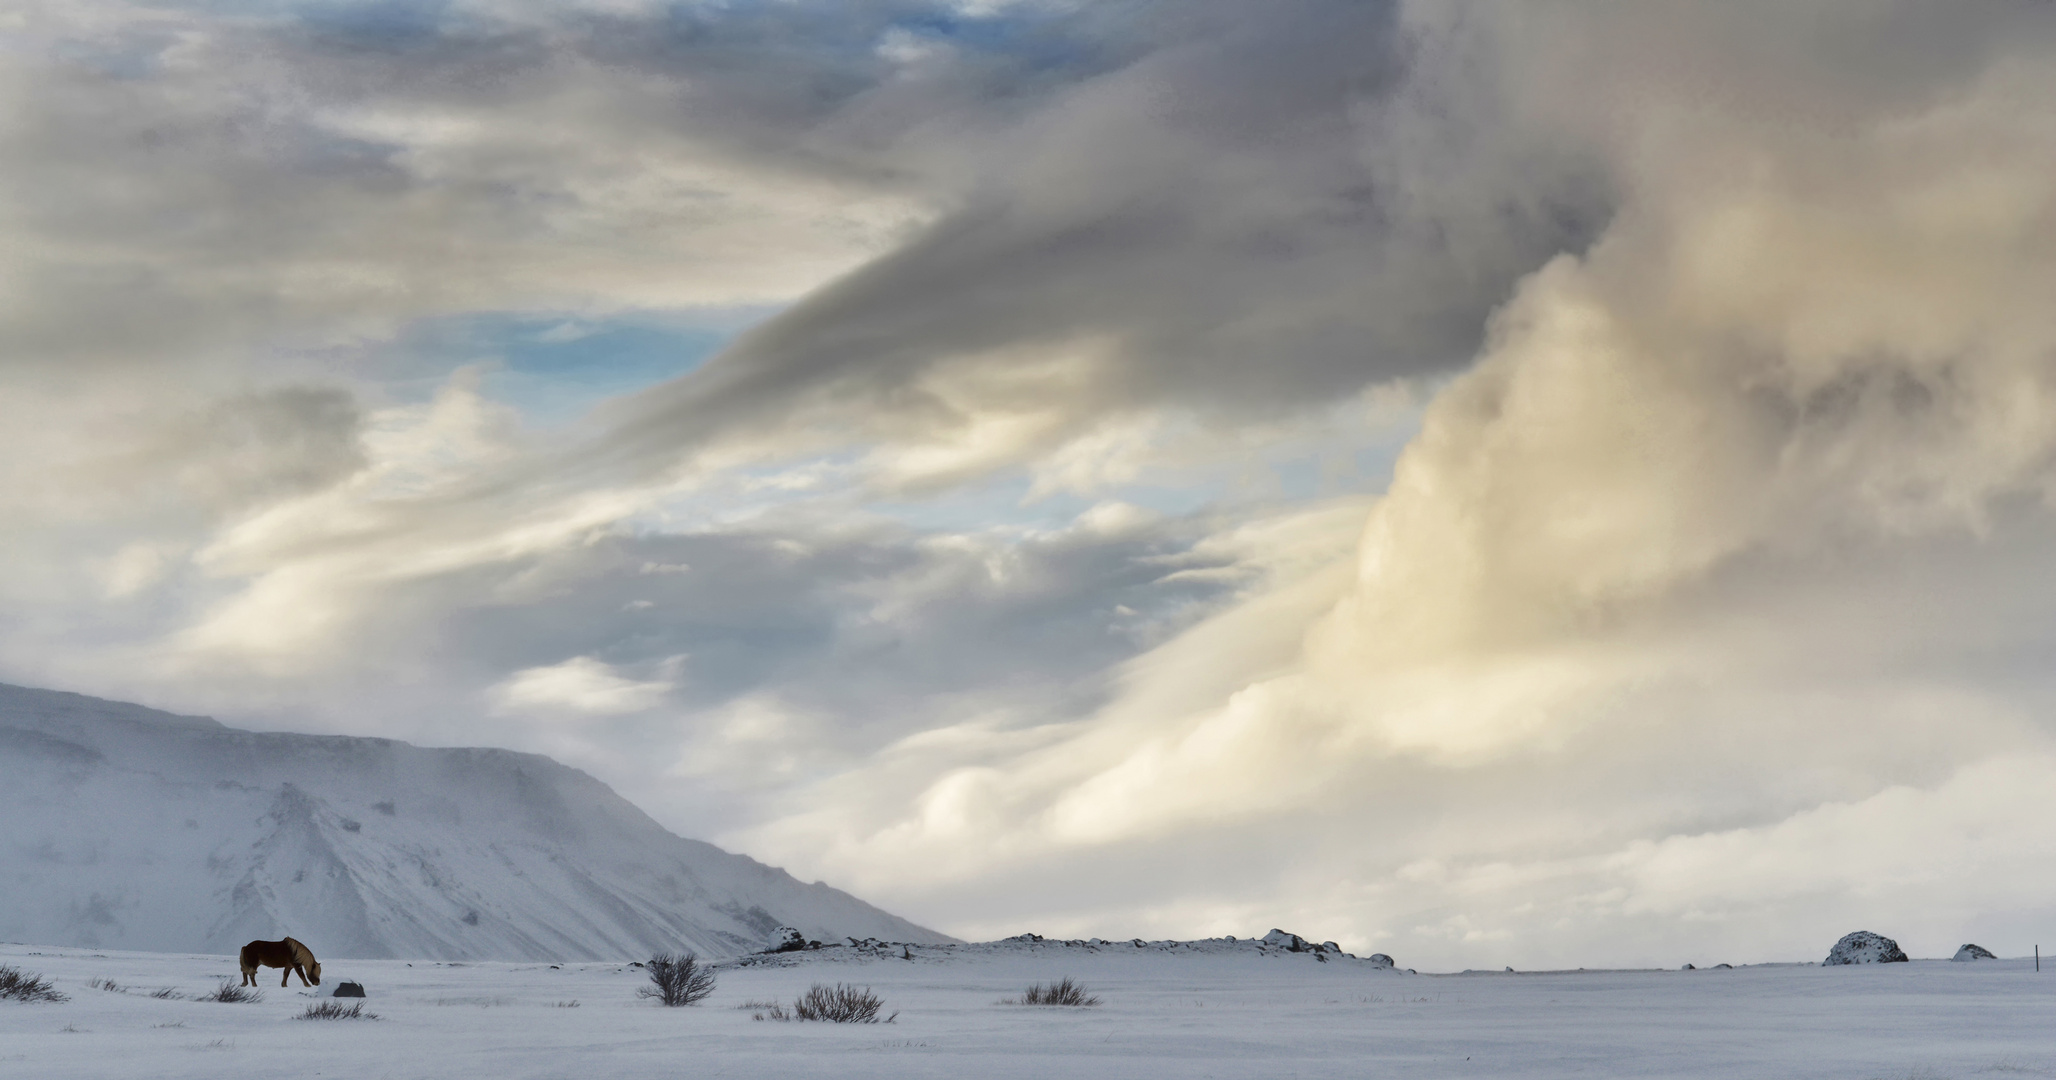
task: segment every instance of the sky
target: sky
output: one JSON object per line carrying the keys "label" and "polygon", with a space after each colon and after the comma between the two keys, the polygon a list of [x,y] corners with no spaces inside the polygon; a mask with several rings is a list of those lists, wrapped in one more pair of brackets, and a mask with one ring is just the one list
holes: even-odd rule
{"label": "sky", "polygon": [[1925,956],[1971,941],[2014,956],[2056,920],[2056,261],[2056,8],[2035,0],[1177,0],[15,0],[0,31],[0,679],[209,714],[239,726],[537,750],[593,773],[665,823],[959,936],[1192,937],[1286,929],[1427,969],[1816,960],[1844,932],[1870,928]]}

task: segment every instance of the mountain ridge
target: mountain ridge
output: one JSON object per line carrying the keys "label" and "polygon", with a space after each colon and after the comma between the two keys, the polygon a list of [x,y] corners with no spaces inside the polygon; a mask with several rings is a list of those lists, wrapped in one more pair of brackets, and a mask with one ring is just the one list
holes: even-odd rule
{"label": "mountain ridge", "polygon": [[618,960],[681,947],[711,958],[763,948],[781,924],[826,941],[846,936],[953,941],[821,883],[803,884],[784,871],[668,831],[595,777],[543,755],[493,748],[427,748],[385,738],[244,731],[214,721],[71,693],[0,684],[0,794],[11,812],[0,816],[0,938],[67,946],[185,952],[231,952],[251,938],[302,937],[326,956],[452,960]]}

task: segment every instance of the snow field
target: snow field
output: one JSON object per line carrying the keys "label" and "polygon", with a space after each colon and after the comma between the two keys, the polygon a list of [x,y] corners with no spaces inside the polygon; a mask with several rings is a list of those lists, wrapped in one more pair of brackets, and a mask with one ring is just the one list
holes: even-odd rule
{"label": "snow field", "polygon": [[[1132,949],[914,950],[915,959],[833,949],[740,968],[722,964],[718,990],[704,1006],[669,1010],[635,997],[646,978],[628,965],[324,960],[324,987],[279,989],[275,969],[260,973],[265,999],[253,1005],[151,998],[165,986],[191,998],[237,976],[233,957],[110,952],[0,945],[0,963],[43,974],[72,999],[59,1005],[0,1002],[0,1077],[214,1078],[229,1074],[371,1078],[456,1077],[1065,1077],[1847,1077],[1853,1080],[2056,1075],[2056,971],[2037,975],[2029,961],[1927,962],[1860,967],[1760,966],[1732,970],[1413,975],[1289,954],[1187,953]],[[754,1021],[746,1000],[789,1001],[814,982],[870,985],[897,1022],[862,1026]],[[305,1021],[293,1019],[345,979],[364,983],[378,1021]],[[1091,1010],[1003,1005],[998,1000],[1067,974],[1106,1000]],[[124,993],[93,988],[93,980],[113,980]]]}

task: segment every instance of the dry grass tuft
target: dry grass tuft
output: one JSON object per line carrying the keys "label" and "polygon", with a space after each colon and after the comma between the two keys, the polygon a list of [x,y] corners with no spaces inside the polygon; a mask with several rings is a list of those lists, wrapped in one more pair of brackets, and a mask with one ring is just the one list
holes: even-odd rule
{"label": "dry grass tuft", "polygon": [[333,1000],[326,1000],[308,1006],[298,1019],[308,1020],[321,1019],[328,1020],[361,1019],[378,1020],[377,1014],[365,1012],[363,1002],[358,1002],[345,1006]]}
{"label": "dry grass tuft", "polygon": [[797,1020],[843,1023],[878,1023],[883,1001],[868,987],[861,988],[838,983],[833,988],[817,983],[793,1002],[792,1014]]}
{"label": "dry grass tuft", "polygon": [[226,1003],[254,1003],[263,1001],[263,995],[260,991],[223,980],[214,991],[202,995],[196,1000]]}
{"label": "dry grass tuft", "polygon": [[0,998],[30,1002],[65,1002],[69,997],[58,991],[46,980],[39,975],[10,966],[0,965]]}
{"label": "dry grass tuft", "polygon": [[1018,1003],[1026,1005],[1085,1007],[1099,1006],[1103,999],[1089,993],[1083,984],[1075,982],[1071,977],[1067,976],[1046,986],[1038,984],[1030,986]]}
{"label": "dry grass tuft", "polygon": [[648,961],[646,971],[653,986],[640,989],[638,996],[658,999],[664,1006],[675,1007],[696,1004],[710,995],[715,989],[716,976],[712,970],[698,966],[695,955],[689,952],[684,954],[657,954]]}

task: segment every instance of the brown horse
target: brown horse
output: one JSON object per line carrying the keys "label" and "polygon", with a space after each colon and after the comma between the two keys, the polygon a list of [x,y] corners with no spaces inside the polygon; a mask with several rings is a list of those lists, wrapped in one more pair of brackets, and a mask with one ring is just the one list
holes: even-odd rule
{"label": "brown horse", "polygon": [[243,977],[242,985],[255,986],[258,966],[283,968],[281,986],[286,986],[292,974],[299,973],[305,985],[320,986],[320,965],[307,946],[288,936],[280,941],[251,941],[240,950],[239,960]]}

